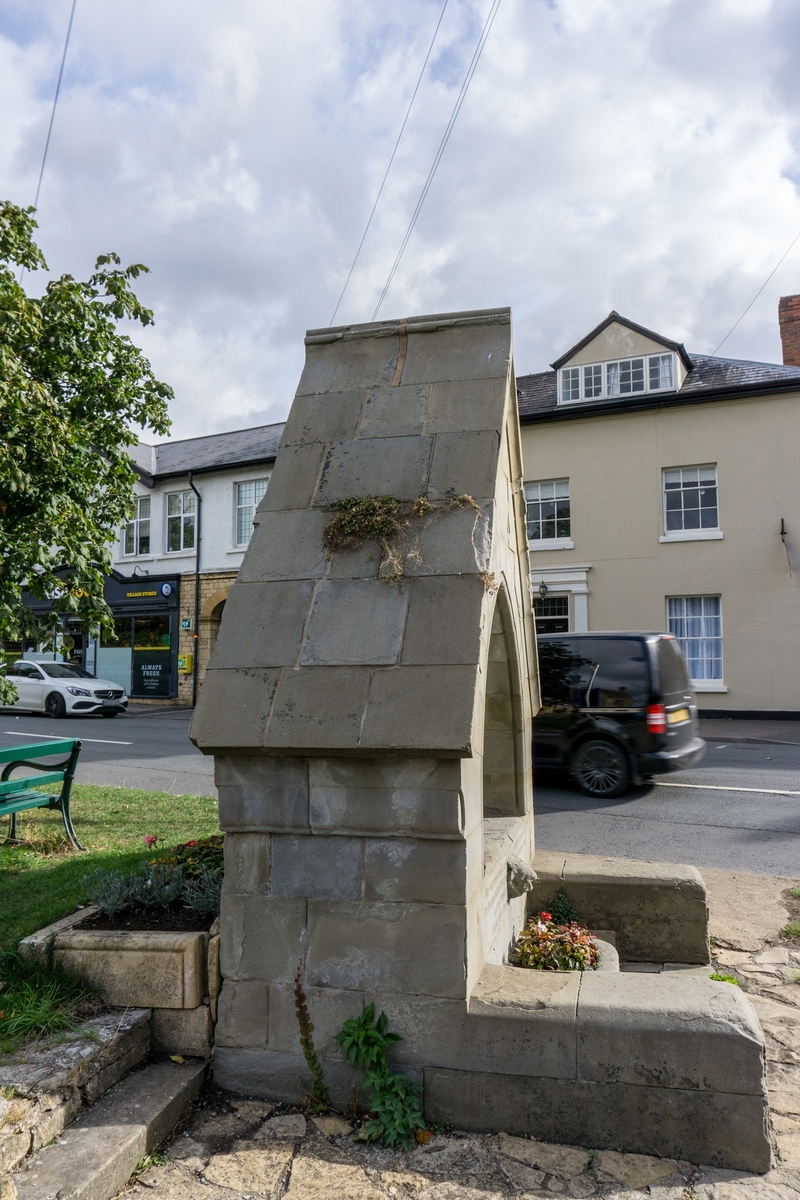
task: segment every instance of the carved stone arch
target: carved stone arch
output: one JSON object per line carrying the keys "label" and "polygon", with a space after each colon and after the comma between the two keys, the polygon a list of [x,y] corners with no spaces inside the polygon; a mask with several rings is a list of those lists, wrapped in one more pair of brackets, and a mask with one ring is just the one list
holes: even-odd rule
{"label": "carved stone arch", "polygon": [[500,817],[521,816],[526,812],[525,773],[527,759],[524,746],[523,682],[521,678],[517,639],[508,591],[504,583],[498,588],[493,611],[487,650],[483,748],[483,817]]}
{"label": "carved stone arch", "polygon": [[[207,598],[201,607],[200,614],[201,619],[216,616],[219,621],[221,614],[221,610],[220,606],[225,604],[232,588],[233,584],[229,584],[214,592],[211,596]],[[216,609],[220,609],[220,612],[215,614]]]}

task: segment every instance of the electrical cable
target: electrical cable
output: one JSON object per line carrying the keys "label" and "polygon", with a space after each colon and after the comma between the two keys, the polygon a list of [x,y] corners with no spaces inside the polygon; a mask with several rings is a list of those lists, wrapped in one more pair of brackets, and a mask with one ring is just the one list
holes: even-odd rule
{"label": "electrical cable", "polygon": [[419,198],[407,230],[372,315],[374,322],[388,292],[429,191],[464,101],[502,0],[493,0],[491,8],[485,22],[451,115]]}
{"label": "electrical cable", "polygon": [[418,78],[396,141],[357,250],[338,300],[329,323],[329,327],[333,324],[361,252],[394,160],[426,68],[448,4],[449,0],[445,0]]}
{"label": "electrical cable", "polygon": [[793,240],[774,268],[770,273],[764,283],[740,316],[722,340],[713,351],[714,356],[720,348],[733,332],[761,294],[778,269],[800,238],[800,231]]}
{"label": "electrical cable", "polygon": [[[48,153],[61,86],[71,33],[76,8],[77,0],[72,0],[72,4],[66,34],[51,114],[37,185],[33,207],[37,210],[46,161]],[[23,267],[20,273],[19,281],[21,281],[25,268]]]}

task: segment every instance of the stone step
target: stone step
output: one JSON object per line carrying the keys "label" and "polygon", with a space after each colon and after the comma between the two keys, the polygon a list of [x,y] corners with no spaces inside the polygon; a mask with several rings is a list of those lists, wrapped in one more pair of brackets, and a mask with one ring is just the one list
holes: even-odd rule
{"label": "stone step", "polygon": [[15,1175],[19,1200],[45,1200],[56,1195],[69,1196],[71,1200],[109,1200],[125,1186],[141,1158],[161,1142],[175,1126],[199,1091],[205,1077],[206,1063],[195,1061],[178,1064],[171,1061],[156,1063],[130,1075],[108,1093],[61,1136],[57,1142],[41,1150],[30,1162],[28,1168]]}

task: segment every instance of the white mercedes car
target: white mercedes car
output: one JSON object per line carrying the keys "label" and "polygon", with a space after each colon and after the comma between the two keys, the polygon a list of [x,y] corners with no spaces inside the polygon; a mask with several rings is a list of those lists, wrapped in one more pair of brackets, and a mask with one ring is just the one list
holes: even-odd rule
{"label": "white mercedes car", "polygon": [[80,667],[56,661],[41,662],[21,659],[8,668],[5,676],[16,686],[18,698],[12,709],[46,713],[51,718],[98,713],[105,717],[113,717],[127,709],[128,696],[118,684],[96,678]]}

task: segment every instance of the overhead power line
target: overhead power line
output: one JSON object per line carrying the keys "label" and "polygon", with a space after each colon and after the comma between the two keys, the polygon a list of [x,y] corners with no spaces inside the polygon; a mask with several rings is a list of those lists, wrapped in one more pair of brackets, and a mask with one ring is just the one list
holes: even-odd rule
{"label": "overhead power line", "polygon": [[362,236],[346,279],[329,323],[331,327],[336,316],[351,278],[365,241],[400,143],[425,71],[449,1],[445,0],[437,23],[415,87],[412,95],[396,141]]}
{"label": "overhead power line", "polygon": [[731,335],[761,294],[780,266],[789,254],[800,238],[800,233],[799,231],[777,263],[744,311],[722,340],[716,347],[713,352],[714,356],[730,335]]}
{"label": "overhead power line", "polygon": [[414,211],[398,252],[372,315],[372,320],[375,320],[387,294],[423,206],[428,193],[462,107],[502,0],[493,0],[455,104]]}

